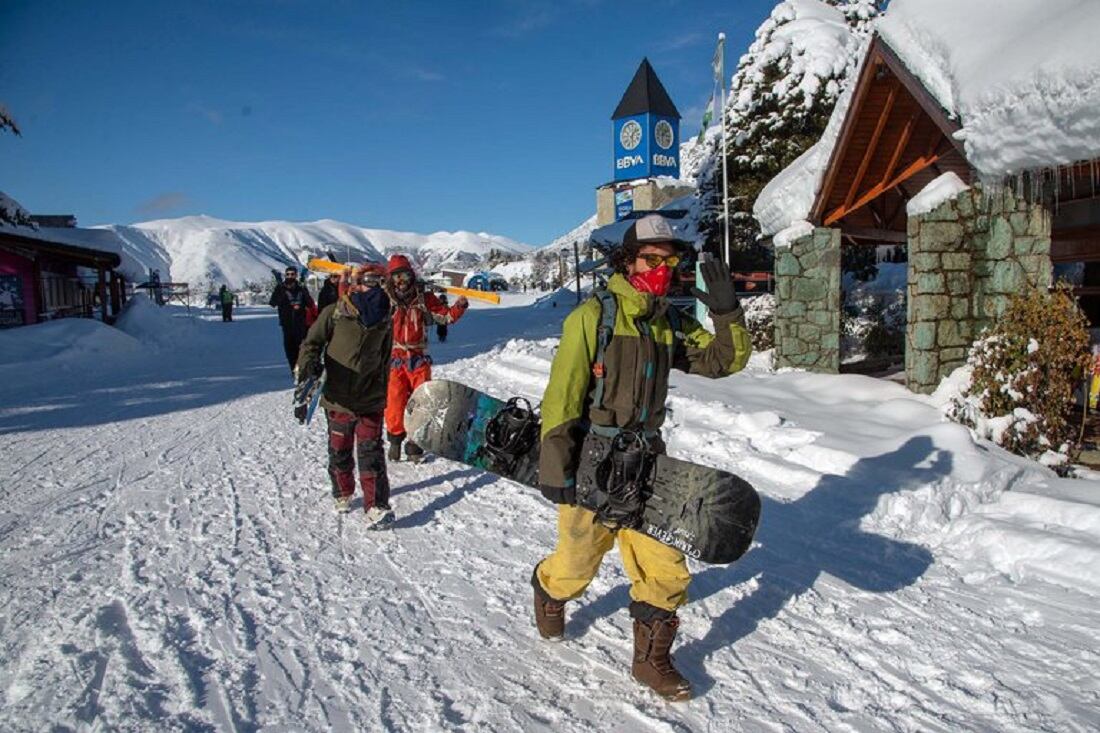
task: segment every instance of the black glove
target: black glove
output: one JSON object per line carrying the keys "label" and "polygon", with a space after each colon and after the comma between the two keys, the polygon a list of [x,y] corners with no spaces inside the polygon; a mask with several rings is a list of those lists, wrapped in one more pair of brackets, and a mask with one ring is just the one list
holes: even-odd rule
{"label": "black glove", "polygon": [[555,504],[563,504],[572,505],[576,503],[576,492],[575,487],[556,487],[543,484],[540,484],[539,489],[546,499]]}
{"label": "black glove", "polygon": [[312,361],[302,365],[299,370],[298,377],[299,383],[312,379],[319,378],[322,371],[322,365],[316,361]]}
{"label": "black glove", "polygon": [[715,315],[724,315],[735,311],[739,305],[729,268],[719,260],[711,260],[701,264],[700,270],[707,292],[703,292],[695,287],[691,287],[692,294],[708,307],[711,313]]}
{"label": "black glove", "polygon": [[307,416],[308,406],[303,404],[295,407],[294,410],[294,416],[300,424],[304,424]]}

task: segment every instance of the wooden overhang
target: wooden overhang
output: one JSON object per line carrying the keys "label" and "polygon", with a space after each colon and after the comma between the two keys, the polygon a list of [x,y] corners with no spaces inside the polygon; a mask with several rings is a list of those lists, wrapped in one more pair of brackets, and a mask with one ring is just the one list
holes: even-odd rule
{"label": "wooden overhang", "polygon": [[113,269],[120,266],[121,258],[117,253],[72,245],[23,235],[6,231],[0,231],[0,247],[33,259],[44,255],[68,261],[75,265],[95,269]]}
{"label": "wooden overhang", "polygon": [[932,180],[951,170],[969,185],[976,175],[965,157],[961,143],[954,136],[960,127],[911,73],[885,42],[875,35],[865,56],[849,107],[809,218],[819,226],[839,228],[847,239],[871,243],[906,242],[906,202]]}

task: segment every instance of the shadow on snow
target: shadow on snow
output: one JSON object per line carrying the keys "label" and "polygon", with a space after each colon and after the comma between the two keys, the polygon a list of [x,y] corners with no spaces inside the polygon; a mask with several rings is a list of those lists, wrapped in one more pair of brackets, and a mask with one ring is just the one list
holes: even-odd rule
{"label": "shadow on snow", "polygon": [[[846,475],[824,475],[813,489],[798,500],[786,503],[763,497],[762,517],[754,548],[738,562],[727,566],[712,566],[693,576],[689,597],[696,602],[755,579],[757,586],[710,622],[710,628],[702,638],[685,642],[674,651],[682,672],[690,678],[701,695],[715,683],[704,670],[705,659],[751,634],[760,624],[781,614],[786,604],[812,588],[822,574],[830,575],[858,590],[873,593],[891,593],[915,583],[932,563],[932,555],[925,547],[861,531],[860,520],[872,512],[879,497],[930,483],[952,472],[951,454],[936,449],[928,436],[913,437],[895,451],[858,461]],[[570,621],[569,636],[578,636],[599,619],[623,610],[630,602],[628,585],[621,585],[591,603],[578,608]]]}

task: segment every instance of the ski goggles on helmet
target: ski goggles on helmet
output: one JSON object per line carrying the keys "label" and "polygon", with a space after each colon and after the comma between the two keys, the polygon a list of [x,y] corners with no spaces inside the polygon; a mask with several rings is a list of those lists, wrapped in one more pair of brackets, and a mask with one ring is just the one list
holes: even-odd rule
{"label": "ski goggles on helmet", "polygon": [[636,259],[644,260],[649,267],[655,269],[663,264],[667,265],[670,269],[675,269],[680,263],[682,259],[679,254],[662,255],[654,253],[648,253],[646,254],[638,254]]}

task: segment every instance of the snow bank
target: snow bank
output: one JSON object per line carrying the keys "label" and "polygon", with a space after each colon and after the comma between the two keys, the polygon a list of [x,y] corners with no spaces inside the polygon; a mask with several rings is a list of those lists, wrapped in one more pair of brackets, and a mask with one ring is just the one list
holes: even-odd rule
{"label": "snow bank", "polygon": [[45,361],[55,364],[64,363],[75,365],[101,360],[105,357],[121,354],[129,354],[140,350],[141,345],[134,337],[94,319],[68,318],[18,328],[0,330],[0,367],[17,367],[24,370]]}
{"label": "snow bank", "polygon": [[949,171],[939,176],[933,180],[907,202],[906,211],[909,216],[914,216],[930,212],[945,202],[954,198],[960,193],[970,188],[953,172]]}
{"label": "snow bank", "polygon": [[986,177],[998,177],[1028,169],[1088,160],[1100,155],[1100,49],[1094,34],[1100,26],[1100,3],[1077,0],[967,0],[894,0],[877,26],[879,34],[949,113],[960,121],[968,160]]}
{"label": "snow bank", "polygon": [[206,324],[184,312],[181,308],[174,306],[157,306],[148,297],[136,296],[130,300],[115,324],[118,330],[132,337],[146,347],[167,350],[175,350],[192,345],[201,344],[205,341],[207,334]]}

